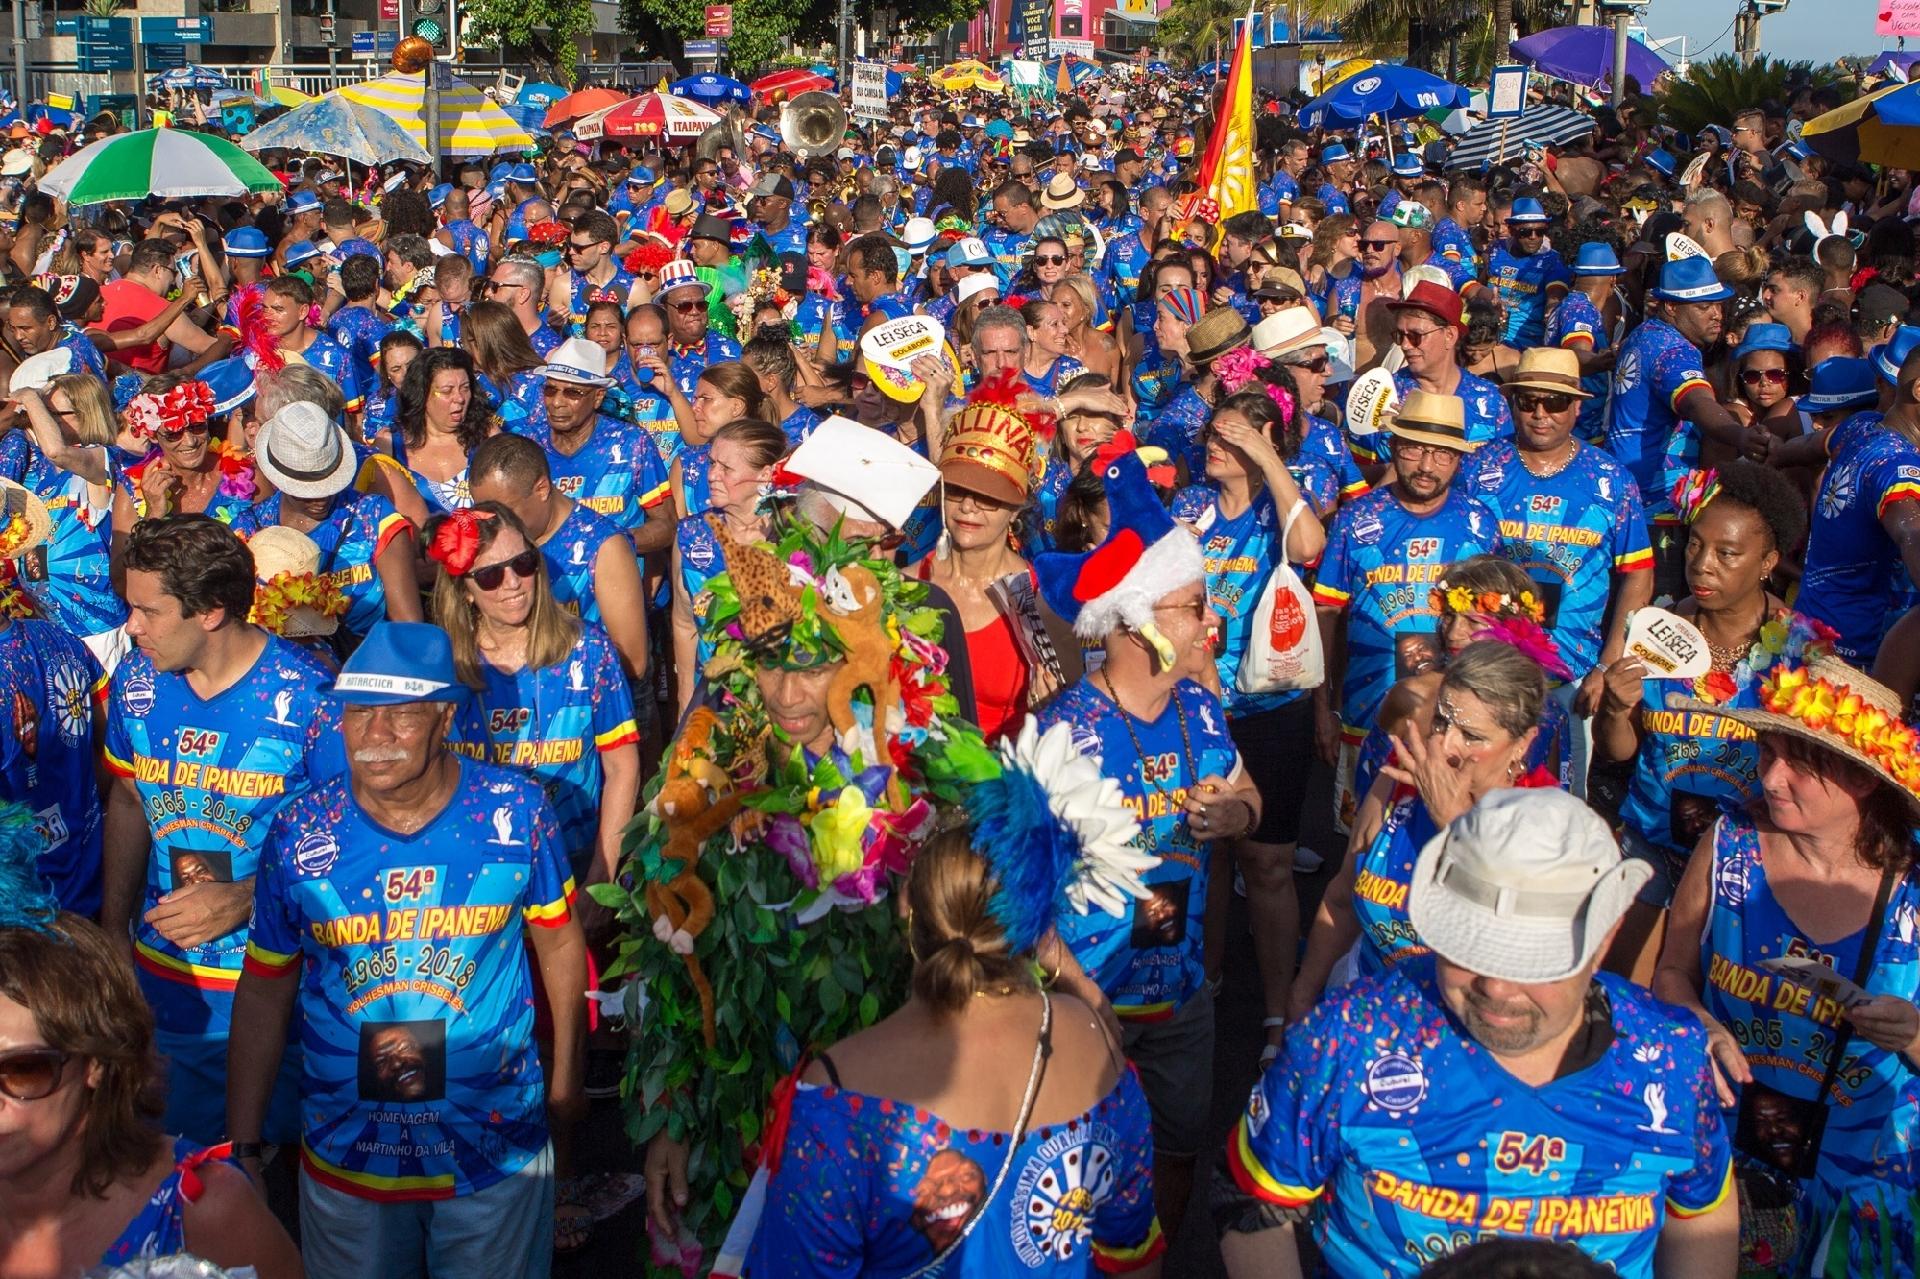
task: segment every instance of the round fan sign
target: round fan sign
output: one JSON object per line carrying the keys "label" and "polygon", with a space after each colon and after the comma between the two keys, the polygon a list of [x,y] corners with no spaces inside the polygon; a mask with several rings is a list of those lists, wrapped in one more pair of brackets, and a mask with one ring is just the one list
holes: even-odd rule
{"label": "round fan sign", "polygon": [[1376,368],[1361,375],[1354,381],[1346,400],[1347,428],[1351,435],[1360,436],[1376,434],[1385,429],[1398,409],[1400,398],[1390,372]]}
{"label": "round fan sign", "polygon": [[882,391],[895,401],[908,402],[918,399],[924,390],[924,383],[911,372],[912,361],[922,356],[944,357],[954,372],[956,386],[959,381],[960,367],[957,355],[946,341],[945,331],[937,321],[922,315],[910,315],[878,325],[863,336],[860,344],[864,369]]}

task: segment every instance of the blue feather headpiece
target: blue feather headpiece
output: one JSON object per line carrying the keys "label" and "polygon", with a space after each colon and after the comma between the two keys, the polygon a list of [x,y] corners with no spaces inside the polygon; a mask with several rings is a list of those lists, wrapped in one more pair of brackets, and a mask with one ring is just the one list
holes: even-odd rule
{"label": "blue feather headpiece", "polygon": [[38,866],[38,860],[46,848],[46,841],[36,822],[34,812],[22,803],[0,803],[0,928],[25,928],[49,932],[59,913],[59,906]]}
{"label": "blue feather headpiece", "polygon": [[968,805],[973,827],[972,845],[990,862],[999,885],[989,907],[1015,953],[1028,953],[1054,924],[1063,903],[1084,914],[1095,904],[1118,918],[1129,900],[1147,895],[1139,877],[1161,861],[1134,848],[1140,826],[1125,805],[1116,781],[1102,775],[1099,756],[1083,755],[1074,744],[1071,725],[1057,724],[1042,735],[1030,717],[1017,737],[1001,743],[1001,776],[973,786]]}

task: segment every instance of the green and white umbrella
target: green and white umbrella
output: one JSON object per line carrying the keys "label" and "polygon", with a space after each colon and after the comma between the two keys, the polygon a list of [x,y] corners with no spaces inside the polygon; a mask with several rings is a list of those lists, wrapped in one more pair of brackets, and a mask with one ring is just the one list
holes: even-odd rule
{"label": "green and white umbrella", "polygon": [[232,196],[279,191],[283,184],[257,160],[226,139],[175,128],[163,128],[118,135],[90,144],[49,171],[37,187],[74,205],[141,199],[150,195],[165,198]]}

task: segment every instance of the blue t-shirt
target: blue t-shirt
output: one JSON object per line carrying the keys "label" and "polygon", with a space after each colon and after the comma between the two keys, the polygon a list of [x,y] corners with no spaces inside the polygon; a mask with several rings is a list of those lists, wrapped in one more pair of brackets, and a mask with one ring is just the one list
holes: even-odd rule
{"label": "blue t-shirt", "polygon": [[1623,825],[1682,865],[1721,810],[1729,806],[1743,806],[1760,795],[1758,745],[1753,729],[1712,711],[1680,709],[1670,704],[1675,697],[1749,710],[1759,704],[1757,675],[1735,689],[1732,697],[1716,697],[1703,680],[1649,679],[1643,681],[1642,736],[1620,815]]}
{"label": "blue t-shirt", "polygon": [[1805,565],[1797,606],[1803,614],[1827,625],[1839,633],[1833,648],[1850,664],[1862,670],[1871,668],[1889,624],[1911,603],[1915,588],[1900,552],[1881,522],[1898,503],[1920,500],[1920,449],[1900,434],[1885,427],[1879,412],[1855,413],[1831,433],[1826,444],[1830,460],[1811,510]]}
{"label": "blue t-shirt", "polygon": [[464,703],[456,721],[454,750],[489,763],[526,770],[540,782],[561,829],[562,847],[580,873],[595,849],[599,828],[599,800],[605,784],[600,754],[638,741],[631,693],[616,651],[602,628],[585,623],[572,653],[552,666],[506,673],[481,659],[480,672],[486,686]]}
{"label": "blue t-shirt", "polygon": [[1509,440],[1482,447],[1465,461],[1461,482],[1492,510],[1498,518],[1503,554],[1526,570],[1535,583],[1546,614],[1545,625],[1576,681],[1598,663],[1614,573],[1652,569],[1652,551],[1638,490],[1624,468],[1599,449],[1581,443],[1570,462],[1554,476],[1537,476],[1526,467],[1515,444]]}
{"label": "blue t-shirt", "polygon": [[667,362],[671,375],[683,395],[691,399],[700,374],[710,365],[739,360],[741,352],[740,344],[720,333],[710,331],[702,341],[688,347],[670,339],[667,344]]}
{"label": "blue t-shirt", "polygon": [[550,429],[542,422],[528,433],[547,450],[551,482],[557,490],[629,534],[645,523],[645,511],[668,498],[668,474],[647,428],[601,414],[596,417],[591,433],[572,455],[561,453],[554,445]]}
{"label": "blue t-shirt", "polygon": [[622,536],[621,530],[576,502],[567,517],[541,547],[547,562],[549,584],[555,600],[587,622],[599,625],[602,620],[602,611],[595,592],[594,571],[600,549],[608,539]]}
{"label": "blue t-shirt", "polygon": [[133,782],[152,835],[143,900],[134,921],[134,951],[143,989],[164,1031],[224,1036],[248,934],[246,926],[183,951],[143,918],[163,895],[193,882],[237,882],[255,874],[270,820],[294,795],[345,770],[337,704],[321,691],[332,676],[316,657],[286,640],[268,635],[264,649],[244,676],[212,699],[201,699],[182,674],[157,671],[145,653],[136,649],[121,662],[110,683],[105,760],[109,772]]}
{"label": "blue t-shirt", "polygon": [[1341,508],[1334,522],[1312,592],[1317,606],[1348,612],[1346,669],[1340,715],[1349,737],[1358,742],[1372,723],[1387,692],[1397,680],[1433,664],[1441,653],[1437,615],[1428,598],[1447,566],[1472,555],[1500,550],[1497,521],[1490,510],[1456,483],[1441,506],[1425,517],[1409,513],[1389,485],[1368,493]]}
{"label": "blue t-shirt", "polygon": [[1288,1032],[1285,1052],[1261,1079],[1227,1144],[1228,1169],[1243,1192],[1292,1209],[1315,1203],[1314,1233],[1331,1274],[1412,1277],[1436,1259],[1487,1236],[1546,1238],[1571,1243],[1624,1277],[1652,1279],[1658,1234],[1668,1215],[1695,1217],[1717,1208],[1733,1193],[1729,1147],[1708,1063],[1705,1032],[1697,1021],[1609,973],[1593,980],[1610,1007],[1613,1040],[1593,1064],[1535,1088],[1519,1081],[1486,1049],[1460,1032],[1437,987],[1432,958],[1418,958],[1334,993]]}
{"label": "blue t-shirt", "polygon": [[[1557,305],[1548,320],[1544,340],[1546,345],[1568,348],[1578,352],[1603,352],[1611,349],[1612,341],[1603,316],[1584,292],[1573,288]],[[1606,416],[1611,388],[1611,375],[1604,371],[1582,375],[1581,385],[1591,398],[1580,402],[1575,433],[1589,443],[1599,444],[1605,441]]]}
{"label": "blue t-shirt", "polygon": [[1471,236],[1466,229],[1450,217],[1443,218],[1434,226],[1431,237],[1434,248],[1441,256],[1462,263],[1476,276],[1478,272],[1478,257]]}
{"label": "blue t-shirt", "polygon": [[1649,516],[1673,518],[1670,492],[1698,455],[1698,439],[1691,426],[1677,415],[1681,399],[1698,387],[1711,393],[1699,351],[1671,325],[1656,317],[1647,318],[1624,340],[1614,368],[1606,438],[1608,450],[1630,471],[1642,494]]}
{"label": "blue t-shirt", "polygon": [[128,619],[127,607],[112,583],[110,569],[110,512],[95,512],[84,479],[55,467],[36,447],[25,429],[0,433],[0,476],[19,484],[44,502],[52,523],[47,541],[32,551],[13,560],[15,582],[42,616],[78,636],[96,635],[116,629]]}
{"label": "blue t-shirt", "polygon": [[[1479,445],[1512,437],[1514,428],[1509,405],[1500,387],[1462,368],[1454,394],[1463,404],[1464,425],[1469,442]],[[1374,435],[1354,438],[1350,446],[1363,463],[1386,462],[1391,456],[1391,434],[1384,430]],[[1420,387],[1412,374],[1404,369],[1394,374],[1394,385],[1401,398]]]}
{"label": "blue t-shirt", "polygon": [[[328,517],[305,534],[320,548],[320,573],[330,576],[348,603],[348,610],[340,624],[354,636],[365,636],[376,623],[388,617],[384,582],[375,564],[397,535],[412,533],[411,526],[384,495],[360,493],[348,488],[335,496]],[[242,512],[233,522],[234,532],[244,538],[281,523],[281,496],[276,493]]]}
{"label": "blue t-shirt", "polygon": [[335,342],[345,350],[352,364],[357,385],[365,391],[378,385],[375,372],[381,340],[394,328],[393,324],[379,315],[371,305],[348,305],[337,310],[328,322],[328,332]]}
{"label": "blue t-shirt", "polygon": [[1140,847],[1164,860],[1142,877],[1151,894],[1118,919],[1097,908],[1084,915],[1063,909],[1056,927],[1088,976],[1098,983],[1123,1019],[1147,1021],[1168,1019],[1198,991],[1205,978],[1202,954],[1202,926],[1207,890],[1208,849],[1192,837],[1184,810],[1191,787],[1210,775],[1233,780],[1242,768],[1219,699],[1192,681],[1181,681],[1158,719],[1150,724],[1124,715],[1089,676],[1062,692],[1035,716],[1041,733],[1058,723],[1070,723],[1076,750],[1103,761],[1103,774],[1117,780],[1125,803],[1141,822]]}
{"label": "blue t-shirt", "polygon": [[532,1034],[534,1000],[524,925],[558,927],[570,921],[572,890],[553,815],[536,781],[515,771],[461,760],[459,785],[446,807],[416,834],[402,835],[376,824],[354,800],[346,777],[336,778],[291,801],[271,825],[256,882],[253,933],[245,952],[250,974],[300,978],[304,1171],[336,1190],[367,1200],[404,1202],[468,1196],[513,1175],[548,1143],[544,1080]]}
{"label": "blue t-shirt", "polygon": [[748,1269],[753,1273],[884,1277],[917,1274],[945,1245],[1011,1157],[1005,1189],[980,1206],[981,1216],[945,1273],[957,1276],[1078,1276],[1136,1268],[1164,1250],[1151,1194],[1151,1118],[1136,1072],[1129,1066],[1106,1097],[1080,1116],[1063,1124],[1031,1128],[1015,1151],[1007,1151],[1007,1134],[953,1128],[936,1115],[911,1105],[834,1088],[802,1084],[794,1094],[784,1154],[772,1179]]}
{"label": "blue t-shirt", "polygon": [[1411,786],[1396,786],[1383,814],[1381,827],[1367,848],[1357,853],[1351,905],[1360,931],[1359,969],[1362,976],[1378,976],[1405,961],[1431,952],[1419,939],[1408,915],[1407,901],[1419,852],[1438,831],[1423,801]]}
{"label": "blue t-shirt", "polygon": [[95,775],[94,709],[106,701],[107,681],[95,656],[80,640],[54,623],[34,619],[8,621],[0,614],[0,741],[0,796],[25,805],[46,845],[37,862],[62,909],[91,917],[101,905],[102,808]]}
{"label": "blue t-shirt", "polygon": [[1319,495],[1308,493],[1320,515],[1329,516],[1338,501],[1352,499],[1367,491],[1368,485],[1339,426],[1330,420],[1307,414],[1308,426],[1302,442],[1301,456],[1316,455],[1336,482],[1335,502],[1323,504]]}
{"label": "blue t-shirt", "polygon": [[1169,402],[1154,418],[1143,436],[1144,444],[1164,449],[1171,459],[1185,461],[1189,475],[1204,475],[1204,447],[1201,441],[1202,430],[1214,411],[1191,384],[1182,384]]}
{"label": "blue t-shirt", "polygon": [[1151,258],[1151,250],[1144,245],[1139,235],[1130,234],[1120,238],[1109,240],[1106,252],[1102,260],[1098,280],[1108,310],[1116,310],[1136,300],[1143,268]]}
{"label": "blue t-shirt", "polygon": [[1507,306],[1507,317],[1502,340],[1509,345],[1523,349],[1541,345],[1544,339],[1549,288],[1554,285],[1568,286],[1572,278],[1570,270],[1557,252],[1547,249],[1525,256],[1516,254],[1504,240],[1490,254],[1488,282]]}

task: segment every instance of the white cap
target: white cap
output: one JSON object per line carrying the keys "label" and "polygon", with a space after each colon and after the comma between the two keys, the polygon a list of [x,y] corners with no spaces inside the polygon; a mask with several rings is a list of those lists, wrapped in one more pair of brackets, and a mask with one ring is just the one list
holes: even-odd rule
{"label": "white cap", "polygon": [[956,305],[961,304],[982,293],[990,291],[1000,292],[1002,287],[998,277],[990,272],[968,276],[961,280],[955,288]]}
{"label": "white cap", "polygon": [[857,519],[873,518],[899,530],[940,476],[939,469],[930,461],[884,433],[837,414],[822,422],[784,462],[785,469],[807,480],[828,496],[837,511]]}
{"label": "white cap", "polygon": [[54,377],[72,373],[74,369],[74,354],[69,348],[58,347],[28,357],[17,366],[9,382],[9,392],[16,393],[27,389],[44,390]]}
{"label": "white cap", "polygon": [[540,372],[542,376],[551,380],[590,386],[606,387],[612,385],[612,379],[606,376],[607,352],[596,344],[582,337],[570,337],[551,350]]}
{"label": "white cap", "polygon": [[1583,971],[1654,872],[1646,861],[1624,858],[1609,826],[1590,806],[1555,787],[1494,790],[1424,845],[1415,865],[1408,897],[1409,920],[1420,937],[1436,954],[1477,975],[1525,984],[1559,982]]}
{"label": "white cap", "polygon": [[908,146],[905,151],[903,159],[904,167],[909,170],[917,170],[924,162],[925,156],[921,148],[917,146]]}

